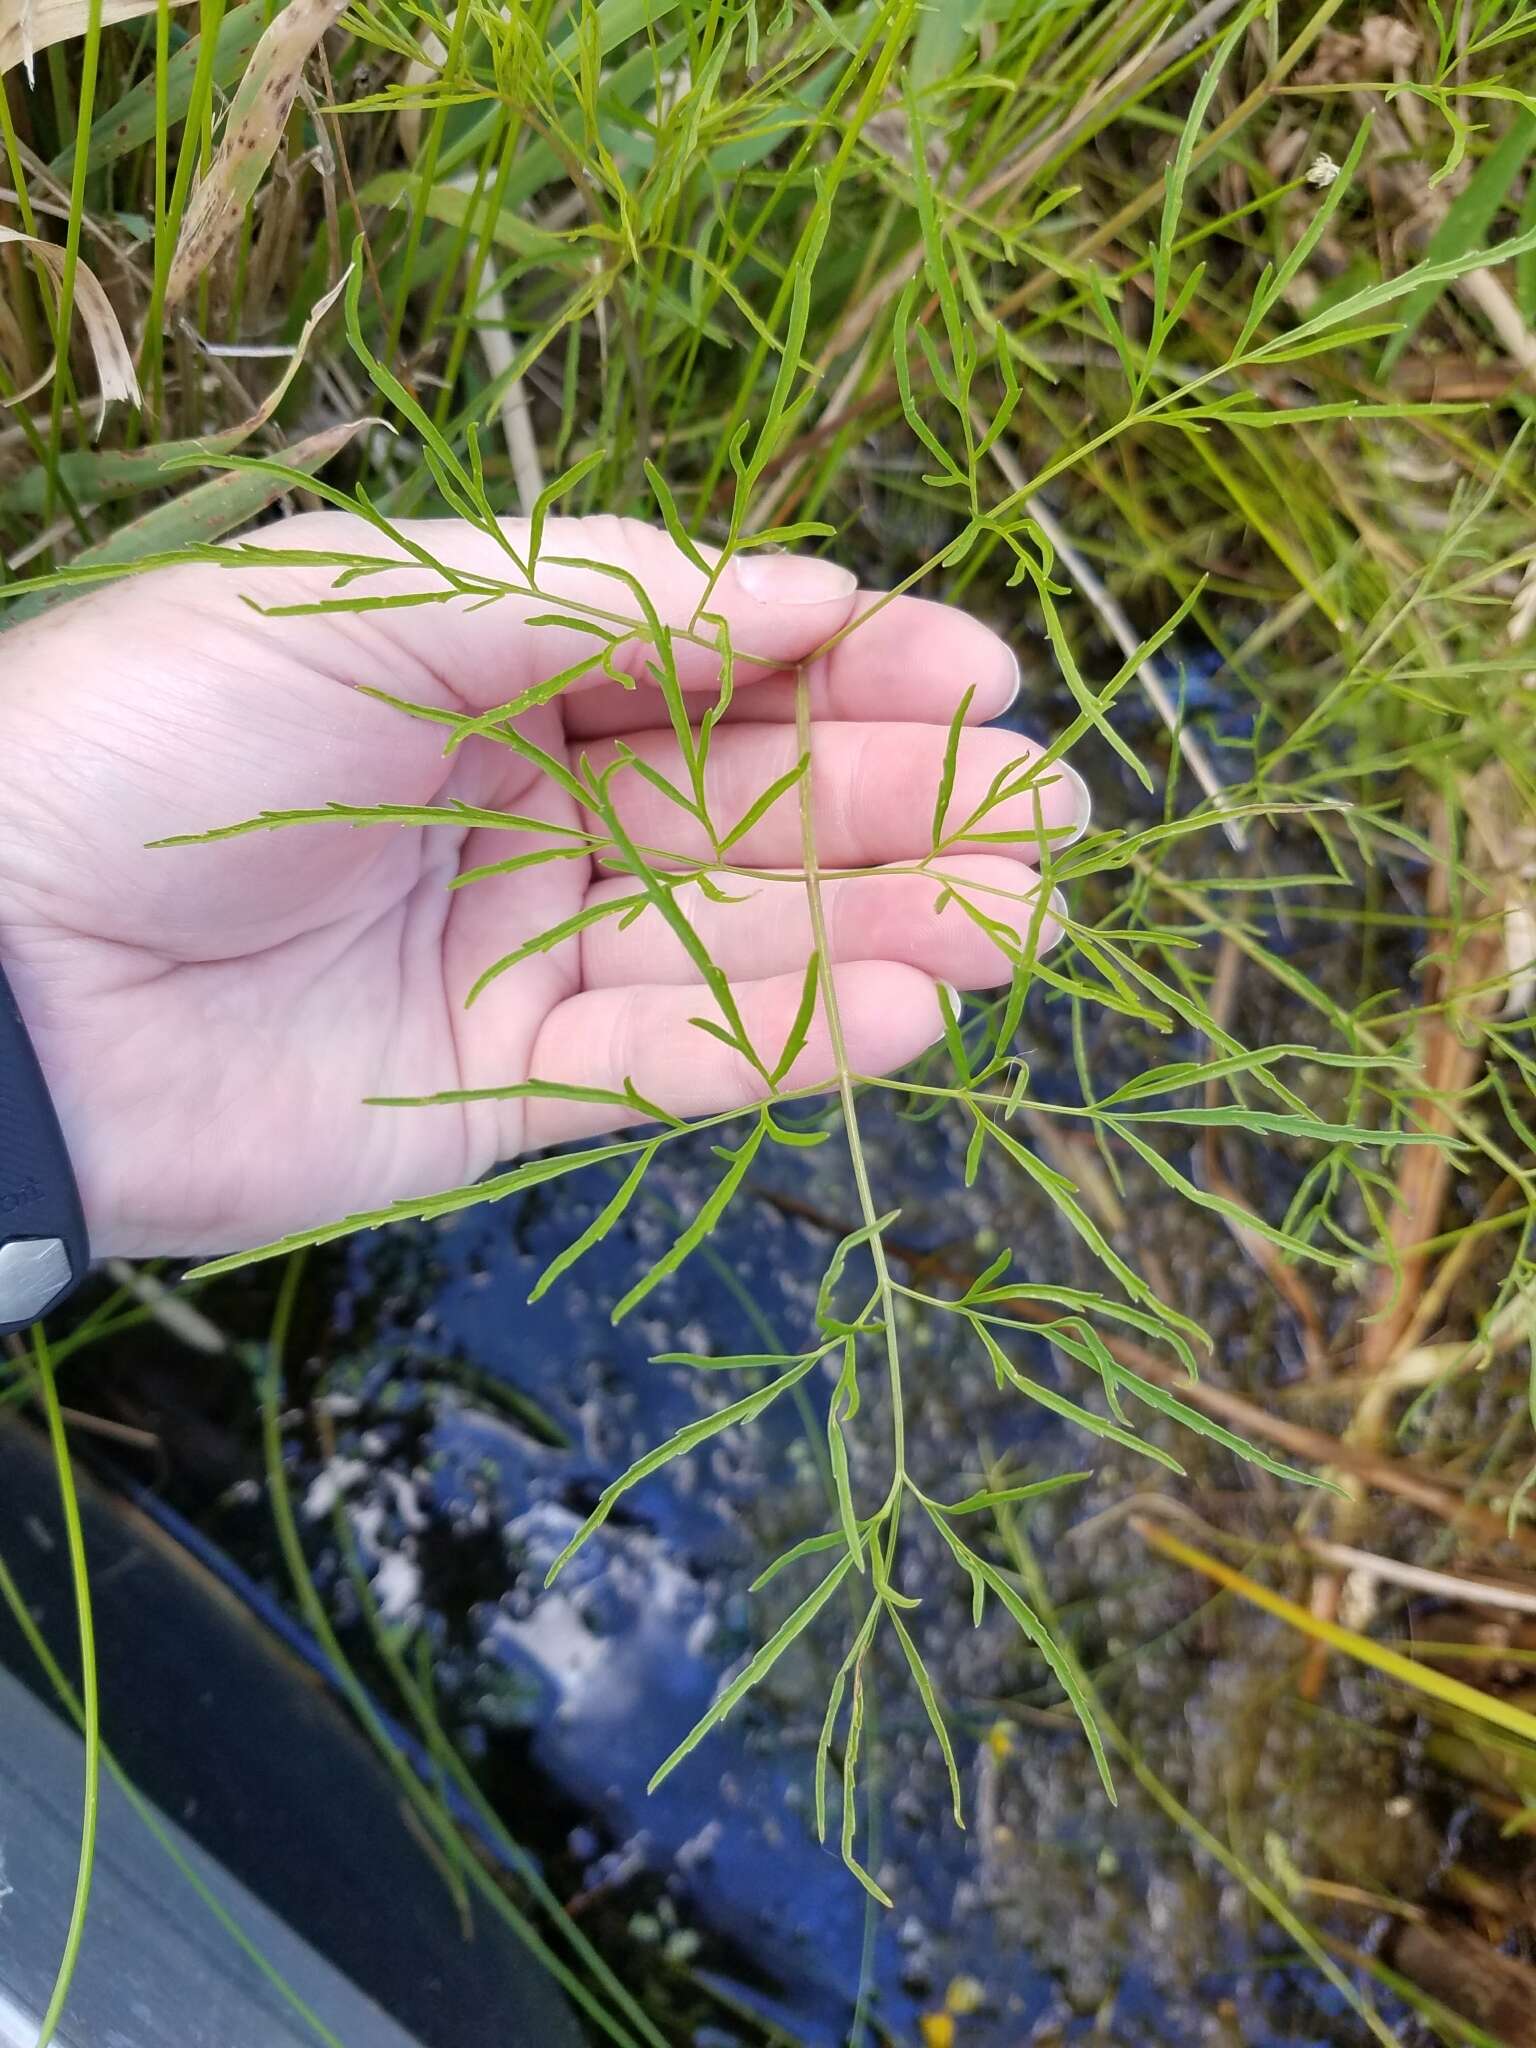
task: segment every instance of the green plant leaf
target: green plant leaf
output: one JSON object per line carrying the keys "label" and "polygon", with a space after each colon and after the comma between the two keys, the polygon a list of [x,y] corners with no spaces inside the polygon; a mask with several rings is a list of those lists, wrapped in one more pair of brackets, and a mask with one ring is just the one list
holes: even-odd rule
{"label": "green plant leaf", "polygon": [[950,1785],[953,1818],[958,1828],[965,1828],[963,1798],[959,1771],[948,1729],[938,1703],[930,1675],[909,1632],[894,1607],[888,1610],[891,1624],[901,1646],[944,1760]]}
{"label": "green plant leaf", "polygon": [[996,1566],[964,1544],[941,1514],[929,1509],[929,1520],[939,1531],[951,1553],[977,1584],[997,1597],[1014,1622],[1039,1651],[1077,1715],[1086,1736],[1103,1785],[1111,1804],[1119,1803],[1093,1708],[1083,1681],[1070,1654]]}
{"label": "green plant leaf", "polygon": [[502,1174],[426,1197],[410,1198],[370,1211],[359,1212],[331,1224],[293,1233],[252,1249],[226,1255],[194,1267],[186,1277],[192,1280],[214,1277],[263,1260],[331,1242],[361,1231],[377,1229],[399,1222],[425,1221],[494,1201],[575,1172],[630,1155],[637,1146],[620,1142],[555,1157],[531,1159]]}
{"label": "green plant leaf", "polygon": [[[820,988],[821,958],[819,951],[813,951],[806,965],[801,996],[781,1053],[772,1070],[770,1078],[776,1087],[785,1079],[807,1043]],[[803,1140],[772,1125],[772,1135],[781,1142],[799,1143]],[[817,1143],[827,1134],[805,1134]]]}
{"label": "green plant leaf", "polygon": [[844,1341],[844,1362],[828,1406],[827,1429],[828,1452],[842,1531],[849,1553],[860,1572],[865,1568],[860,1520],[853,1501],[844,1428],[857,1412],[859,1404],[856,1339],[851,1333]]}
{"label": "green plant leaf", "polygon": [[802,755],[788,771],[776,778],[758,796],[719,842],[720,851],[724,853],[746,836],[762,817],[803,781],[810,769],[810,755]]}
{"label": "green plant leaf", "polygon": [[609,1201],[583,1232],[544,1268],[528,1297],[530,1304],[538,1301],[559,1278],[587,1252],[606,1237],[625,1212],[656,1155],[658,1144],[653,1142],[637,1156],[631,1170]]}
{"label": "green plant leaf", "polygon": [[819,1287],[815,1312],[818,1325],[834,1332],[839,1338],[848,1334],[848,1327],[833,1313],[833,1301],[849,1257],[859,1247],[871,1243],[896,1221],[901,1213],[899,1209],[887,1212],[882,1216],[848,1233],[838,1242],[829,1258]]}
{"label": "green plant leaf", "polygon": [[671,489],[658,467],[647,457],[643,464],[643,471],[660,508],[666,530],[685,559],[702,574],[710,576],[711,570],[683,523]]}
{"label": "green plant leaf", "polygon": [[[1055,1390],[1019,1370],[979,1318],[970,1317],[971,1324],[991,1360],[998,1385],[1010,1384],[1026,1397],[1090,1433],[1159,1464],[1183,1476],[1184,1468],[1170,1453],[1113,1422],[1094,1414]],[[1047,1325],[1033,1334],[1044,1336],[1051,1334]]]}
{"label": "green plant leaf", "polygon": [[1033,1499],[1069,1486],[1080,1484],[1093,1476],[1085,1471],[1051,1476],[1044,1480],[1011,1486],[981,1489],[954,1503],[930,1502],[940,1513],[951,1515],[967,1514]]}
{"label": "green plant leaf", "polygon": [[735,1150],[727,1154],[727,1171],[702,1204],[694,1218],[663,1255],[615,1306],[611,1318],[616,1325],[681,1265],[715,1227],[747,1173],[766,1135],[766,1118],[760,1115],[752,1130]]}
{"label": "green plant leaf", "polygon": [[605,1522],[624,1495],[651,1474],[727,1429],[748,1424],[811,1371],[815,1358],[803,1359],[773,1381],[679,1429],[663,1443],[644,1454],[602,1492],[599,1501],[547,1570],[545,1584],[551,1586],[576,1553]]}
{"label": "green plant leaf", "polygon": [[828,1574],[786,1619],[749,1662],[740,1674],[719,1694],[711,1706],[653,1774],[648,1787],[652,1792],[689,1753],[700,1743],[769,1672],[782,1654],[808,1627],[832,1597],[852,1567],[852,1557],[845,1555],[834,1564]]}

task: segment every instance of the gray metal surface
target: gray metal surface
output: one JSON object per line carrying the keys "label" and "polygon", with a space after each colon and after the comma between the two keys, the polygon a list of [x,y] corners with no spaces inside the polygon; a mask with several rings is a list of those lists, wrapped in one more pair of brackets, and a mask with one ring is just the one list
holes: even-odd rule
{"label": "gray metal surface", "polygon": [[67,1248],[58,1237],[16,1239],[0,1245],[0,1325],[25,1322],[41,1316],[66,1290],[73,1277]]}
{"label": "gray metal surface", "polygon": [[[478,1911],[467,1929],[451,1888],[405,1823],[396,1781],[316,1674],[165,1531],[101,1486],[79,1460],[76,1475],[92,1588],[104,1737],[138,1789],[279,1925],[301,1930],[309,1949],[424,2048],[579,2048],[582,2039],[551,1977],[496,1915]],[[73,1596],[52,1457],[45,1437],[13,1420],[0,1422],[0,1550],[24,1601],[67,1668],[76,1667]],[[162,1855],[146,1846],[151,1891],[173,1907],[173,1925],[224,1945]],[[0,1662],[52,1712],[55,1704],[34,1658],[0,1601]],[[28,1838],[13,1791],[0,1773],[0,1849],[16,1885],[20,1844]],[[71,1869],[79,1806],[78,1768],[62,1770],[51,1802],[67,1821],[62,1859]],[[0,1759],[34,1791],[44,1784],[18,1763],[5,1703],[0,1699]],[[51,1968],[68,1918],[62,1890],[47,1930],[32,1932]],[[345,2048],[372,2048],[375,2035],[337,2030]],[[13,1905],[0,1901],[0,1957]],[[111,2048],[141,2048],[139,2037],[120,2033]],[[269,2028],[265,2037],[286,2048],[288,2036]]]}
{"label": "gray metal surface", "polygon": [[[110,1780],[103,1782],[95,1878],[79,1966],[58,2041],[65,2048],[312,2048],[321,2037],[219,1924]],[[75,1882],[83,1777],[83,1743],[10,1675],[0,1669],[0,2048],[34,2048],[67,1928]],[[177,1847],[267,1963],[345,2048],[416,2048],[410,2037],[175,1827],[165,1823]]]}

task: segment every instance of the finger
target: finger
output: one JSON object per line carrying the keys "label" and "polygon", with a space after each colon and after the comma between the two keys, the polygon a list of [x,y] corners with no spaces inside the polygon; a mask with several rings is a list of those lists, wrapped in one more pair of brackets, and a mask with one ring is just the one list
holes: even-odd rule
{"label": "finger", "polygon": [[[626,697],[604,668],[605,635],[616,641],[607,660],[648,689],[663,658],[635,587],[645,594],[684,689],[717,693],[721,667],[716,629],[698,611],[726,621],[737,681],[744,685],[803,661],[847,623],[858,587],[853,574],[828,560],[785,554],[743,555],[730,562],[714,584],[660,529],[619,516],[549,520],[529,585],[527,522],[504,521],[502,539],[462,520],[402,521],[396,529],[404,546],[359,519],[321,513],[285,523],[284,549],[402,564],[351,577],[340,597],[365,601],[370,628],[420,665],[426,679],[471,709],[492,709],[583,663],[591,666],[569,689],[606,685]],[[319,599],[330,596],[340,566],[299,571]],[[708,562],[719,551],[699,549]]]}
{"label": "finger", "polygon": [[[812,801],[818,856],[826,868],[884,866],[920,857],[931,848],[936,802],[944,779],[948,736],[942,728],[918,724],[826,724],[813,729]],[[1006,730],[984,729],[961,733],[943,830],[974,850],[1038,852],[1043,840],[1057,850],[1081,832],[1087,821],[1087,793],[1080,777],[1062,761],[1040,768],[1041,748]],[[744,726],[718,731],[711,746],[705,774],[706,807],[717,828],[726,835],[797,758],[796,733],[782,726]],[[713,853],[704,827],[636,771],[620,764],[607,788],[624,830],[639,846],[662,850],[675,860],[708,859]],[[798,787],[790,787],[729,849],[733,865],[777,868],[801,865],[802,839]],[[679,791],[689,787],[677,745],[669,733],[630,734],[625,744]],[[620,759],[614,742],[595,741],[587,755],[597,772]],[[1002,799],[977,816],[999,790]]]}
{"label": "finger", "polygon": [[[824,882],[821,893],[829,953],[833,962],[882,961],[904,964],[961,989],[992,988],[1010,980],[1017,955],[1042,954],[1061,937],[1061,924],[1039,904],[1039,877],[1021,863],[993,855],[959,855],[935,863],[943,878],[927,873],[874,874]],[[730,882],[731,902],[713,902],[691,882],[676,889],[675,899],[715,965],[730,979],[802,973],[815,944],[804,879],[788,872],[781,880]],[[582,946],[582,983],[587,989],[621,987],[637,983],[698,985],[702,978],[691,956],[659,913],[648,905],[630,924],[619,913],[585,930]],[[626,877],[598,881],[587,893],[587,905],[632,903],[638,886]],[[968,913],[967,905],[1005,931],[1004,943]]]}
{"label": "finger", "polygon": [[[866,591],[854,605],[852,630],[810,669],[810,700],[813,719],[842,721],[889,720],[949,725],[969,688],[973,693],[966,722],[983,723],[1001,715],[1014,702],[1020,682],[1017,658],[995,633],[961,610],[913,597],[886,599]],[[659,699],[642,700],[615,684],[598,684],[564,706],[567,731],[577,737],[608,735],[667,724],[665,706]],[[731,722],[794,722],[796,685],[792,676],[765,676],[735,697],[724,716]],[[713,691],[699,694],[689,706],[696,721],[717,700]]]}
{"label": "finger", "polygon": [[[535,1044],[531,1072],[536,1080],[621,1091],[628,1080],[646,1100],[682,1119],[705,1116],[763,1101],[769,1092],[763,1078],[743,1056],[690,1024],[691,1017],[720,1015],[699,989],[644,986],[583,992],[552,1010]],[[941,995],[932,979],[911,967],[883,962],[853,962],[833,971],[847,1059],[852,1071],[876,1076],[909,1063],[942,1035]],[[796,974],[737,984],[732,991],[752,1044],[771,1069],[785,1045],[801,1001],[802,977]],[[534,1100],[527,1103],[518,1143],[532,1149],[640,1120],[606,1106]],[[780,1085],[786,1089],[834,1084],[836,1069],[825,1013],[818,1006],[805,1045]]]}

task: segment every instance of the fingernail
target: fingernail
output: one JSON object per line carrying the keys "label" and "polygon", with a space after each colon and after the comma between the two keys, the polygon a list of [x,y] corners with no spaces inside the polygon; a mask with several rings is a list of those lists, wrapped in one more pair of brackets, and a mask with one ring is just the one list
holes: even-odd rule
{"label": "fingernail", "polygon": [[1076,768],[1063,759],[1053,765],[1074,792],[1074,821],[1069,831],[1059,836],[1052,835],[1051,844],[1053,851],[1062,851],[1082,838],[1090,829],[1093,812],[1093,796],[1088,784]]}
{"label": "fingernail", "polygon": [[858,590],[858,580],[851,571],[835,563],[816,557],[769,553],[738,556],[733,564],[738,587],[758,603],[782,606],[819,605],[847,602]]}
{"label": "fingernail", "polygon": [[1009,694],[998,715],[1005,715],[1018,699],[1022,685],[1022,667],[1018,656],[1010,647],[1008,651],[1013,664],[1013,678]]}
{"label": "fingernail", "polygon": [[956,986],[941,980],[935,982],[935,990],[940,1010],[940,1027],[935,1037],[936,1043],[946,1035],[943,1019],[946,1014],[958,1026],[961,1016],[961,998]]}
{"label": "fingernail", "polygon": [[1065,935],[1068,908],[1064,892],[1059,887],[1053,889],[1047,905],[1047,918],[1051,927],[1050,934],[1037,948],[1037,957],[1042,956],[1055,948]]}

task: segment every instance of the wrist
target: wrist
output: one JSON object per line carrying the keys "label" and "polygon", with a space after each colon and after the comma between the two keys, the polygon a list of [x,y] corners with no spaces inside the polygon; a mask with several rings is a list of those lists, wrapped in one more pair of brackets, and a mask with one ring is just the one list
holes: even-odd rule
{"label": "wrist", "polygon": [[0,1333],[21,1329],[56,1308],[85,1275],[90,1257],[85,1225],[71,1162],[53,1100],[25,1023],[0,963]]}

